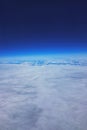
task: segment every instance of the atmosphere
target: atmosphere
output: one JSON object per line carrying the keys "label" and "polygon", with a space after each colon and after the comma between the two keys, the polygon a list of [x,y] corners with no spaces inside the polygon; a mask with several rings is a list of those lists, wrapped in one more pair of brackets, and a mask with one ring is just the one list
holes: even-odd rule
{"label": "atmosphere", "polygon": [[0,50],[0,54],[1,56],[6,55],[25,55],[36,54],[65,53],[73,53],[71,52],[79,53],[83,53],[87,51],[87,9],[86,2],[82,1],[53,1],[51,2],[47,1],[43,1],[13,0],[1,0],[0,3]]}
{"label": "atmosphere", "polygon": [[67,1],[65,0],[52,0],[54,1],[42,0],[0,0],[0,130],[87,130],[87,2],[83,0],[82,1],[72,0]]}

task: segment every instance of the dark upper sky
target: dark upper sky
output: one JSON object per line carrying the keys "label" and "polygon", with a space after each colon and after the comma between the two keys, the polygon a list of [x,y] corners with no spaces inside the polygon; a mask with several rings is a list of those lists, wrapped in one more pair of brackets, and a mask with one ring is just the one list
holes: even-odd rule
{"label": "dark upper sky", "polygon": [[62,51],[62,52],[66,51],[69,52],[73,50],[76,51],[86,51],[87,47],[87,3],[82,0],[82,1],[73,0],[65,1],[60,0],[52,1],[47,1],[49,0],[44,1],[40,0],[41,1],[34,0],[36,1],[30,0],[1,0],[0,3],[0,54],[16,54],[32,53],[37,52],[35,53],[46,52],[57,52]]}

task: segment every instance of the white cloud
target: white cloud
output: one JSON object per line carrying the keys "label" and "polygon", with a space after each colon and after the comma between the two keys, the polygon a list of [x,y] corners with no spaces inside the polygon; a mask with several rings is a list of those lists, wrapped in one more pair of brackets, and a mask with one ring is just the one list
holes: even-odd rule
{"label": "white cloud", "polygon": [[[0,130],[54,130],[86,130],[87,128],[87,80],[86,82],[87,76],[87,66],[81,65],[73,65],[68,63],[67,65],[62,64],[58,65],[59,64],[53,64],[47,65],[47,63],[51,60],[47,60],[40,66],[38,65],[38,61],[36,61],[34,65],[27,63],[29,62],[18,64],[0,64]],[[58,61],[54,60],[56,61],[51,61],[57,63]],[[66,61],[65,58],[63,63]]]}

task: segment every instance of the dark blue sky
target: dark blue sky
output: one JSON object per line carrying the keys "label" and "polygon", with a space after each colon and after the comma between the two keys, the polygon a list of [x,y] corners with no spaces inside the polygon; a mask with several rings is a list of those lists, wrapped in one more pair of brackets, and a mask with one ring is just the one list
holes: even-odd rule
{"label": "dark blue sky", "polygon": [[65,53],[76,52],[86,52],[87,50],[87,4],[84,0],[80,1],[74,0],[76,1],[69,0],[71,1],[65,1],[59,0],[61,1],[50,1],[46,0],[46,1],[20,0],[1,0],[0,3],[0,55],[13,55],[18,54],[16,55],[23,54],[30,54],[51,53],[62,53],[67,52]]}

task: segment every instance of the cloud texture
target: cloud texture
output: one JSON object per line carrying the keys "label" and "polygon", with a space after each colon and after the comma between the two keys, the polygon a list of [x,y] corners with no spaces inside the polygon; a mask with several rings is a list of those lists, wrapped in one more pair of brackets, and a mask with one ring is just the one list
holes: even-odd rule
{"label": "cloud texture", "polygon": [[37,62],[34,61],[35,64],[25,62],[27,63],[23,63],[17,64],[18,63],[9,64],[11,63],[6,64],[2,63],[1,65],[0,63],[0,130],[87,130],[87,68],[86,64],[77,64],[77,66],[75,61],[72,65],[68,60],[68,64],[64,64],[65,62],[58,64],[59,62],[53,65],[54,61],[50,62],[50,64],[46,64],[49,62],[41,62],[37,61]]}

